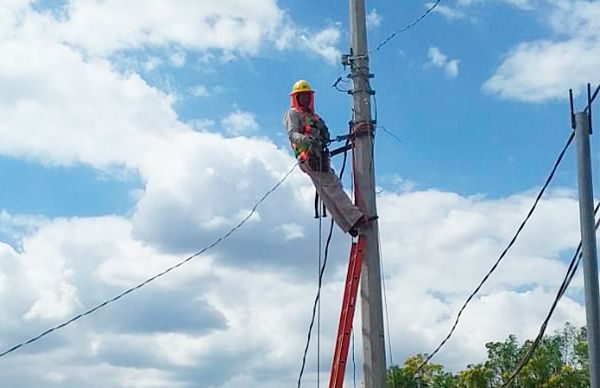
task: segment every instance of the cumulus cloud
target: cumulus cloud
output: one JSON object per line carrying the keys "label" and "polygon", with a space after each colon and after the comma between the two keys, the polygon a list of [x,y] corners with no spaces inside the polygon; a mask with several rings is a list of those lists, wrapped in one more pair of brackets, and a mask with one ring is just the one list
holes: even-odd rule
{"label": "cumulus cloud", "polygon": [[459,66],[458,68],[459,60],[457,59],[449,59],[447,55],[441,52],[437,47],[434,46],[429,48],[428,52],[429,62],[432,65],[443,69],[447,77],[452,78],[457,78],[459,71]]}
{"label": "cumulus cloud", "polygon": [[[262,17],[281,13],[274,2],[219,2],[173,20],[183,2],[164,3],[164,20],[158,20],[157,2],[71,1],[57,17],[32,11],[27,1],[10,1],[10,8],[0,8],[0,44],[0,153],[13,157],[68,166],[82,162],[98,169],[116,168],[135,171],[144,183],[129,214],[121,216],[46,219],[0,212],[0,231],[11,238],[11,245],[0,241],[0,344],[3,350],[156,275],[217,240],[246,216],[255,202],[296,162],[292,156],[268,140],[238,136],[230,139],[212,131],[217,124],[207,119],[183,124],[173,108],[175,97],[150,86],[136,73],[118,71],[109,56],[116,51],[175,43],[183,48],[232,50],[251,54],[276,28]],[[300,363],[316,285],[317,223],[311,218],[314,190],[307,177],[296,170],[243,227],[218,246],[120,300],[2,359],[0,379],[20,387],[192,386],[231,387],[247,386],[278,387],[293,385]],[[430,349],[445,333],[457,308],[503,247],[533,199],[530,192],[494,200],[433,190],[416,191],[408,184],[399,193],[385,192],[379,196],[380,227],[394,348],[402,350],[397,359]],[[506,334],[531,335],[566,267],[559,257],[577,244],[577,204],[571,192],[555,193],[543,202],[510,256],[463,317],[463,322],[448,350],[456,367],[481,360],[482,342],[504,338]],[[322,297],[322,349],[332,349],[343,287],[349,240],[335,230]],[[331,61],[338,56],[335,47],[341,33],[337,25],[313,34],[292,34],[304,30],[294,25],[280,36],[281,49],[295,39]],[[258,127],[251,112],[235,112],[220,124],[242,132]],[[563,319],[580,324],[584,316],[581,305],[567,298],[559,307],[556,325]],[[305,383],[316,382],[315,354],[310,352]],[[210,42],[223,29],[240,27],[248,41],[228,33]],[[451,61],[437,49],[430,59],[446,69]],[[222,16],[206,21],[204,12],[211,10]],[[170,59],[175,66],[184,57]],[[107,26],[117,26],[102,36]],[[124,24],[124,14],[133,19]]]}
{"label": "cumulus cloud", "polygon": [[255,119],[253,114],[249,112],[243,112],[238,110],[233,112],[222,120],[222,125],[226,133],[234,136],[251,134],[258,129],[258,125]]}
{"label": "cumulus cloud", "polygon": [[562,40],[540,40],[521,43],[509,51],[496,71],[482,86],[485,91],[505,98],[529,102],[538,102],[565,97],[567,90],[571,88],[580,93],[588,82],[593,82],[597,77],[600,60],[600,30],[598,26],[598,15],[600,15],[600,3],[583,1],[555,1],[548,4],[551,9],[550,15],[547,21],[557,34],[564,36]]}
{"label": "cumulus cloud", "polygon": [[302,34],[298,37],[300,45],[315,52],[325,59],[330,63],[335,63],[341,57],[341,53],[335,46],[339,41],[341,33],[339,28],[335,26],[329,27],[315,34]]}
{"label": "cumulus cloud", "polygon": [[208,89],[205,85],[197,85],[193,87],[190,90],[191,95],[195,97],[206,97],[210,96],[210,93]]}
{"label": "cumulus cloud", "polygon": [[68,42],[95,54],[106,55],[118,50],[136,48],[146,45],[164,47],[174,42],[184,48],[201,50],[210,48],[251,53],[256,51],[264,39],[275,31],[283,16],[275,1],[238,1],[232,0],[206,3],[201,7],[190,7],[187,1],[180,0],[172,1],[167,4],[159,1],[82,1],[78,0],[69,2],[65,8],[63,18],[58,24],[59,34]]}
{"label": "cumulus cloud", "polygon": [[[508,4],[523,10],[531,10],[538,2],[538,0],[501,0]],[[470,6],[484,3],[490,0],[457,0],[457,4],[461,6]]]}
{"label": "cumulus cloud", "polygon": [[573,40],[565,42],[559,42],[541,41],[521,44],[511,51],[492,77],[484,82],[483,89],[488,92],[507,98],[530,102],[538,102],[550,99],[564,98],[570,87],[580,91],[593,77],[600,65],[600,44],[581,40]]}
{"label": "cumulus cloud", "polygon": [[380,26],[381,24],[382,18],[379,14],[375,8],[374,7],[371,11],[370,10],[366,16],[367,27],[368,26],[374,28]]}
{"label": "cumulus cloud", "polygon": [[[439,13],[447,19],[453,21],[451,20],[456,20],[463,19],[467,17],[466,13],[457,8],[453,8],[449,6],[438,4],[433,12]],[[432,7],[434,3],[427,3],[426,6],[428,9]]]}
{"label": "cumulus cloud", "polygon": [[[24,349],[6,359],[15,368],[3,368],[0,378],[25,372],[26,365],[35,365],[39,374],[23,380],[23,387],[60,380],[61,386],[77,386],[84,372],[91,376],[110,369],[97,383],[124,386],[135,370],[157,376],[164,386],[187,386],[192,381],[202,381],[205,386],[229,387],[240,381],[253,381],[262,375],[264,386],[283,386],[292,384],[299,365],[316,285],[314,275],[296,271],[313,260],[311,246],[298,232],[313,228],[285,223],[282,232],[292,236],[286,247],[296,264],[265,265],[261,258],[250,254],[249,249],[265,252],[278,247],[277,238],[255,244],[246,239],[237,254],[231,248],[245,239],[243,229],[221,245],[110,306],[40,341],[34,354]],[[388,192],[379,196],[380,229],[393,343],[396,360],[417,352],[429,352],[446,333],[460,305],[505,246],[533,199],[533,194],[525,193],[502,199],[463,196],[435,190],[398,193]],[[183,253],[165,253],[134,234],[135,219],[120,217],[54,219],[23,235],[22,253],[0,243],[0,299],[6,312],[0,320],[1,342],[4,348],[25,335],[34,335],[45,328],[140,282],[183,258]],[[554,193],[543,201],[517,244],[466,311],[454,337],[438,358],[454,369],[485,358],[483,342],[503,339],[510,332],[522,338],[533,336],[566,269],[560,253],[572,250],[577,242],[577,202],[572,192]],[[332,349],[344,280],[347,246],[334,245],[322,292],[322,349]],[[566,320],[582,325],[585,317],[582,305],[567,296],[560,304],[550,330]],[[260,265],[260,271],[225,257],[238,254]],[[314,352],[310,352],[305,383],[315,380]],[[272,198],[276,203],[286,196],[285,190]],[[310,209],[305,209],[303,219],[310,220]],[[26,315],[37,304],[39,313]],[[582,289],[579,278],[572,290]],[[271,223],[272,213],[261,222]],[[290,242],[298,249],[289,252]]]}

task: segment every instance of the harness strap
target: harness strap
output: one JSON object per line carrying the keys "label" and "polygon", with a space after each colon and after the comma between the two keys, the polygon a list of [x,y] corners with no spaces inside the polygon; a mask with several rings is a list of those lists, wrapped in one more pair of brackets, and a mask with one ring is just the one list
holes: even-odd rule
{"label": "harness strap", "polygon": [[[304,112],[300,112],[303,116],[304,121],[303,130],[303,134],[306,136],[310,136],[312,127],[316,124],[320,118],[317,114],[313,112],[310,116]],[[308,159],[308,148],[305,146],[299,146],[293,143],[290,143],[297,159],[301,161],[304,161]]]}

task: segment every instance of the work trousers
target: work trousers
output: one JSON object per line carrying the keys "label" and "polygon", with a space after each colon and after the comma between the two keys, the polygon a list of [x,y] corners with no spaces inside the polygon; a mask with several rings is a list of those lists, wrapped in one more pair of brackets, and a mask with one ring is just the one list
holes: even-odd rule
{"label": "work trousers", "polygon": [[311,179],[317,190],[318,194],[336,223],[344,232],[348,232],[359,220],[363,214],[359,208],[353,204],[343,188],[340,180],[331,167],[325,171],[316,171],[312,169],[307,162],[301,162],[300,167]]}

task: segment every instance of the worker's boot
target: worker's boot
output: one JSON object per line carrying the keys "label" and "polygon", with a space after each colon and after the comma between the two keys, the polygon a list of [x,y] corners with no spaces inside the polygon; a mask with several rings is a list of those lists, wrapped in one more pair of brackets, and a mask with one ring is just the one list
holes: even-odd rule
{"label": "worker's boot", "polygon": [[367,217],[366,215],[362,215],[350,229],[348,232],[352,237],[356,237],[360,234],[363,234],[366,229],[374,220],[378,219],[378,216]]}

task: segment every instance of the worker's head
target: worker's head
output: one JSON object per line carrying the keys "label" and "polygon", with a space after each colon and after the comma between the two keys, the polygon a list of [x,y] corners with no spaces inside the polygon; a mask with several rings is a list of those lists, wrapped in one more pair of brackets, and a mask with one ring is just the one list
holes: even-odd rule
{"label": "worker's head", "polygon": [[299,80],[294,83],[291,93],[291,106],[297,110],[314,112],[314,92],[311,88],[308,82],[304,80]]}

